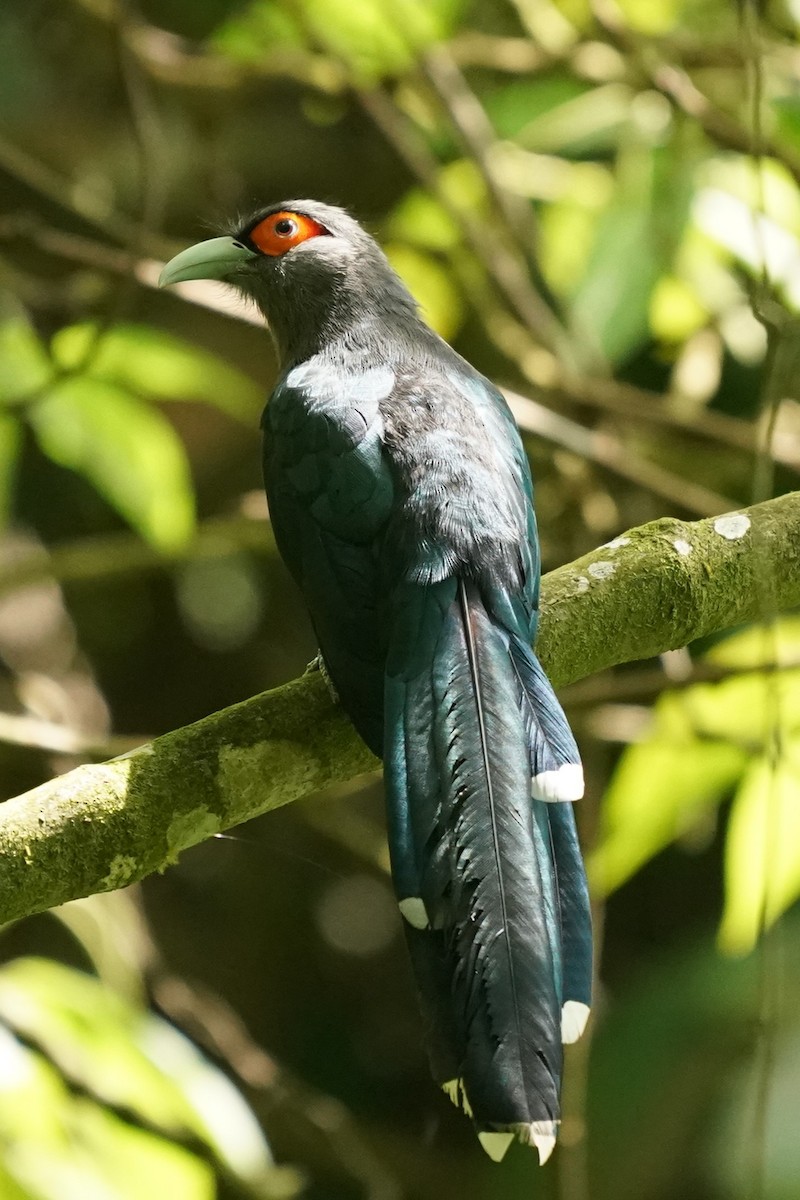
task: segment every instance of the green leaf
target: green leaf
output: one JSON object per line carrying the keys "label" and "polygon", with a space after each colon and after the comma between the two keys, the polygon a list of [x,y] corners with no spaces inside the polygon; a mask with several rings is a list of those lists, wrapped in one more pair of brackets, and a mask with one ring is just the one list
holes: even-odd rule
{"label": "green leaf", "polygon": [[[215,1195],[213,1175],[208,1165],[191,1152],[150,1131],[139,1129],[85,1096],[76,1096],[51,1064],[0,1026],[0,1061],[3,1067],[3,1085],[0,1089],[0,1152],[10,1185],[1,1192],[5,1200],[32,1196],[39,1200],[94,1200],[113,1196],[115,1200],[150,1200],[154,1196],[169,1195],[171,1200],[212,1200]],[[7,1183],[0,1168],[0,1183]]]}
{"label": "green leaf", "polygon": [[624,16],[624,21],[630,28],[645,34],[654,35],[664,34],[672,30],[683,14],[686,0],[649,0],[645,5],[639,0],[617,0],[620,11]]}
{"label": "green leaf", "polygon": [[[744,672],[714,685],[699,685],[687,690],[684,704],[696,730],[705,736],[729,738],[751,752],[764,753],[776,731],[788,746],[800,736],[800,617],[790,616],[766,627],[754,626],[724,639],[709,650],[705,659],[719,666]],[[751,669],[762,665],[770,669],[762,673]]]}
{"label": "green leaf", "polygon": [[310,41],[344,61],[364,80],[375,80],[388,73],[399,73],[409,69],[420,49],[451,34],[465,6],[464,0],[394,0],[388,9],[383,0],[306,0],[302,6],[302,20],[297,19],[293,11],[268,0],[255,0],[246,9],[224,25],[215,35],[214,44],[223,51],[252,59],[279,46],[295,46]]}
{"label": "green leaf", "polygon": [[264,53],[283,48],[302,48],[306,42],[301,25],[295,16],[279,4],[257,0],[218,27],[210,39],[211,48],[231,57],[247,61],[256,61],[263,57]]}
{"label": "green leaf", "polygon": [[40,1164],[52,1167],[52,1181],[59,1185],[53,1194],[60,1200],[68,1200],[63,1181],[74,1181],[72,1193],[76,1200],[82,1200],[94,1188],[98,1197],[110,1194],[123,1200],[151,1200],[155,1196],[164,1196],[174,1200],[214,1200],[217,1194],[213,1172],[208,1164],[182,1146],[134,1126],[96,1103],[78,1100],[72,1103],[69,1115],[70,1144],[49,1163]]}
{"label": "green leaf", "polygon": [[[679,692],[663,694],[654,707],[652,735],[624,751],[604,800],[602,838],[588,866],[594,884],[601,893],[613,891],[663,848],[686,831],[739,784],[728,834],[729,878],[724,939],[727,945],[745,946],[754,934],[754,912],[764,900],[764,876],[747,865],[748,845],[755,846],[751,829],[765,810],[763,764],[777,733],[784,753],[774,786],[780,796],[789,796],[800,749],[800,668],[800,618],[791,616],[765,628],[749,627],[717,644],[704,657],[715,665],[743,671],[716,683],[696,684]],[[794,859],[785,861],[786,847],[776,869],[775,911],[781,911],[795,894]],[[789,819],[776,799],[777,821],[786,823]],[[781,670],[751,670],[762,665],[779,666]],[[736,881],[745,880],[741,891],[735,894]],[[780,848],[766,846],[767,855]]]}
{"label": "green leaf", "polygon": [[660,851],[693,828],[699,819],[729,793],[745,766],[746,754],[727,742],[708,743],[685,732],[681,738],[673,737],[663,726],[663,700],[656,707],[656,735],[625,750],[604,800],[602,834],[598,847],[589,859],[588,870],[593,887],[604,896],[614,891]]}
{"label": "green leaf", "polygon": [[452,283],[449,275],[435,258],[409,246],[395,243],[390,243],[384,247],[388,258],[394,268],[400,275],[418,302],[423,316],[442,337],[449,339],[456,333],[463,319],[464,306],[460,293]]}
{"label": "green leaf", "polygon": [[620,132],[629,125],[633,94],[627,85],[615,83],[592,87],[578,83],[572,78],[557,78],[541,82],[517,81],[508,87],[512,90],[495,109],[496,101],[490,101],[487,108],[502,136],[511,137],[524,149],[541,153],[557,153],[575,156],[593,154],[616,149]]}
{"label": "green leaf", "polygon": [[636,145],[621,160],[616,193],[596,224],[594,244],[571,306],[574,326],[610,364],[624,360],[649,337],[649,315],[651,296],[661,274],[669,270],[688,216],[691,192],[690,163],[684,162],[679,153]]}
{"label": "green leaf", "polygon": [[[189,1200],[206,1195],[206,1173],[198,1177],[194,1158],[191,1172],[181,1158],[168,1158],[175,1149],[159,1138],[140,1146],[126,1140],[126,1126],[117,1130],[113,1118],[94,1102],[129,1112],[165,1138],[199,1138],[225,1170],[247,1184],[256,1196],[291,1195],[298,1189],[295,1174],[275,1168],[266,1141],[248,1105],[225,1075],[207,1062],[194,1046],[171,1026],[121,998],[95,978],[49,960],[27,958],[14,961],[0,969],[0,1018],[14,1031],[46,1053],[54,1066],[93,1103],[69,1115],[71,1126],[80,1128],[79,1140],[89,1145],[91,1161],[110,1171],[125,1162],[123,1177],[138,1175],[134,1190],[118,1192],[125,1197],[147,1196],[148,1178],[153,1196],[166,1194],[149,1176],[150,1171],[175,1172],[176,1194]],[[61,1117],[52,1115],[63,1089],[57,1072],[51,1071],[46,1080],[51,1100],[37,1102],[37,1127],[27,1116],[19,1115],[36,1143],[55,1140]],[[127,1157],[143,1154],[142,1171],[134,1170]],[[115,1149],[106,1162],[98,1144],[104,1141]],[[2,1137],[2,1095],[0,1087],[0,1133]]]}
{"label": "green leaf", "polygon": [[194,504],[190,473],[183,445],[167,419],[153,406],[134,397],[116,385],[94,378],[79,376],[59,381],[40,402],[30,407],[29,420],[43,452],[58,463],[86,477],[143,538],[166,552],[184,545],[194,531]]}
{"label": "green leaf", "polygon": [[461,236],[457,223],[438,201],[420,189],[412,187],[398,203],[388,219],[388,233],[392,237],[424,249],[439,251],[452,250],[460,244]]}
{"label": "green leaf", "polygon": [[796,152],[800,151],[800,96],[789,95],[774,98],[771,102],[775,116],[778,135],[780,139]]}
{"label": "green leaf", "polygon": [[746,953],[755,946],[763,927],[768,928],[800,895],[800,740],[782,748],[781,757],[774,764],[764,757],[751,764],[736,794],[730,815],[725,852],[725,906],[719,935],[722,948],[730,953]]}
{"label": "green leaf", "polygon": [[766,626],[752,626],[725,637],[709,649],[705,657],[709,661],[721,666],[746,669],[760,666],[790,668],[795,665],[800,666],[800,615],[783,615],[777,621]]}
{"label": "green leaf", "polygon": [[485,100],[486,111],[499,137],[518,140],[527,145],[526,129],[533,123],[590,92],[592,87],[567,74],[551,74],[535,78],[516,79],[489,93]]}
{"label": "green leaf", "polygon": [[151,1124],[173,1135],[192,1127],[194,1115],[179,1086],[160,1069],[145,1050],[149,1019],[137,1008],[130,1005],[90,976],[46,959],[18,959],[0,969],[0,1016],[11,1028],[40,1047],[68,1078],[105,1103],[128,1109]]}
{"label": "green leaf", "polygon": [[594,202],[603,191],[611,194],[612,188],[601,174],[602,168],[597,170],[592,191],[570,190],[564,198],[543,206],[540,218],[541,249],[540,254],[542,268],[549,283],[561,295],[573,294],[584,276],[588,259],[594,243],[599,210],[605,205]]}
{"label": "green leaf", "polygon": [[688,282],[674,275],[663,275],[657,284],[651,296],[649,322],[653,335],[664,342],[679,345],[708,324],[710,313]]}
{"label": "green leaf", "polygon": [[0,299],[0,405],[26,401],[48,383],[53,373],[49,358],[24,309],[8,296],[2,295]]}
{"label": "green leaf", "polygon": [[263,404],[260,389],[244,374],[212,355],[172,335],[145,325],[121,324],[99,333],[96,326],[87,323],[63,328],[53,337],[52,350],[54,361],[65,371],[77,371],[139,395],[167,401],[197,400],[209,404],[250,426],[254,423]]}

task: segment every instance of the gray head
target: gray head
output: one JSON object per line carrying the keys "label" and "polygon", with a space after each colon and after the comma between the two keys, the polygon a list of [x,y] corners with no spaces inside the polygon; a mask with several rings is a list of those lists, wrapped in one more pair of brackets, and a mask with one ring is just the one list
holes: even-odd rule
{"label": "gray head", "polygon": [[269,324],[284,365],[300,361],[327,346],[346,342],[348,349],[369,349],[381,324],[400,337],[412,326],[419,330],[415,302],[373,238],[343,209],[312,200],[288,200],[261,210],[228,228],[227,235],[194,245],[171,260],[163,270],[158,283],[162,287],[182,280],[203,278],[224,280],[255,301]]}

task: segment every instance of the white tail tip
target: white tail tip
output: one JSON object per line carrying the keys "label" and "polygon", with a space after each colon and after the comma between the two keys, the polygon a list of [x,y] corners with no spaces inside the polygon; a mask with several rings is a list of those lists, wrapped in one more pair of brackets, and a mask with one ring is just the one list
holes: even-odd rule
{"label": "white tail tip", "polygon": [[467,1097],[463,1084],[463,1080],[459,1078],[455,1078],[441,1084],[442,1089],[454,1105],[462,1110],[468,1117],[472,1117],[472,1110]]}
{"label": "white tail tip", "polygon": [[577,1042],[585,1030],[590,1012],[589,1006],[581,1002],[569,1000],[563,1004],[561,1019],[561,1036],[563,1044],[571,1044]]}
{"label": "white tail tip", "polygon": [[520,1131],[522,1139],[528,1143],[535,1146],[538,1152],[540,1166],[545,1165],[552,1153],[556,1143],[557,1127],[556,1121],[538,1121],[522,1127]]}
{"label": "white tail tip", "polygon": [[566,763],[554,770],[543,771],[533,777],[531,783],[531,793],[533,798],[548,802],[573,802],[581,799],[584,793],[584,777],[581,763]]}
{"label": "white tail tip", "polygon": [[419,897],[409,897],[400,901],[398,906],[402,916],[411,926],[422,931],[430,927],[427,912],[423,900]]}
{"label": "white tail tip", "polygon": [[511,1143],[514,1139],[514,1134],[507,1132],[493,1132],[479,1132],[478,1136],[481,1146],[490,1158],[495,1162],[502,1161]]}

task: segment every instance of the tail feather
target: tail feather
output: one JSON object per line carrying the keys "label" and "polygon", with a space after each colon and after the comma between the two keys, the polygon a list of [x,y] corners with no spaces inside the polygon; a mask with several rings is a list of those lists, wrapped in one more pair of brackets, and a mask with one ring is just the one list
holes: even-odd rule
{"label": "tail feather", "polygon": [[515,634],[509,640],[509,652],[520,691],[520,705],[528,732],[531,756],[532,796],[548,802],[573,801],[583,796],[583,775],[578,748],[562,708],[540,663],[527,642]]}
{"label": "tail feather", "polygon": [[562,1039],[564,1043],[574,1042],[581,1036],[588,1017],[592,993],[592,923],[587,881],[571,802],[583,794],[583,777],[578,748],[562,708],[536,656],[523,638],[512,637],[508,645],[520,691],[520,703],[530,743],[533,804],[546,800],[553,860],[556,865],[563,967]]}
{"label": "tail feather", "polygon": [[560,1029],[553,1026],[553,1013],[560,1013],[560,984],[554,872],[542,834],[531,814],[524,728],[517,705],[504,640],[489,618],[474,586],[460,583],[458,600],[448,611],[433,674],[438,713],[435,734],[440,772],[440,844],[447,849],[451,867],[449,894],[442,896],[422,885],[432,907],[439,907],[451,932],[455,961],[454,985],[466,1019],[465,1090],[478,1124],[512,1126],[557,1116],[561,1055]]}
{"label": "tail feather", "polygon": [[585,1026],[592,1000],[593,967],[591,910],[587,882],[571,803],[547,805],[554,860],[557,865],[563,966],[562,1040],[566,1043],[578,1040]]}
{"label": "tail feather", "polygon": [[[531,795],[531,775],[537,768],[577,761],[577,749],[551,690],[534,690],[545,677],[529,650],[526,656],[486,607],[475,584],[450,580],[424,588],[408,586],[396,608],[385,690],[386,778],[393,874],[425,1017],[434,1078],[468,1109],[484,1135],[510,1131],[538,1147],[542,1160],[550,1152],[557,1128],[562,1057],[562,1001],[583,1003],[585,966],[576,972],[568,960],[573,945],[585,950],[580,931],[584,913],[570,805],[552,806]],[[497,1157],[508,1139],[488,1140],[486,1150]],[[567,733],[550,713],[554,704]]]}

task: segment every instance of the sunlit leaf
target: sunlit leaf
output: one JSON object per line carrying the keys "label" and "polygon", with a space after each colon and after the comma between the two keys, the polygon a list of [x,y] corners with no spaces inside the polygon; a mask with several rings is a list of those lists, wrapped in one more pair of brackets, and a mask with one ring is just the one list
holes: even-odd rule
{"label": "sunlit leaf", "polygon": [[720,640],[708,650],[705,656],[709,661],[724,667],[746,669],[760,666],[790,668],[800,664],[800,616],[788,614],[765,626],[756,625],[741,630]]}
{"label": "sunlit leaf", "polygon": [[305,0],[300,13],[270,0],[255,0],[244,11],[226,23],[215,33],[215,47],[242,57],[252,58],[279,45],[309,44],[309,48],[323,49],[341,59],[365,79],[402,71],[410,66],[419,50],[451,32],[464,7],[464,0],[394,0],[390,7],[381,0]]}
{"label": "sunlit leaf", "polygon": [[[800,736],[800,617],[787,616],[765,627],[755,626],[723,639],[708,651],[706,658],[715,665],[744,672],[713,685],[696,685],[685,693],[685,708],[696,729],[705,736],[725,737],[738,743],[750,751],[763,752],[777,730],[787,744]],[[765,673],[751,670],[761,665],[769,667]]]}
{"label": "sunlit leaf", "polygon": [[691,208],[695,225],[712,241],[752,275],[759,276],[765,271],[790,307],[800,310],[800,283],[794,265],[800,256],[800,236],[770,216],[766,216],[749,202],[721,187],[706,187],[699,191]]}
{"label": "sunlit leaf", "polygon": [[21,1185],[6,1169],[2,1161],[0,1161],[0,1193],[4,1198],[4,1200],[42,1200],[41,1196],[35,1196],[31,1191],[24,1189]]}
{"label": "sunlit leaf", "polygon": [[390,236],[423,248],[436,251],[451,250],[460,243],[460,233],[456,222],[441,204],[421,189],[413,188],[408,191],[392,212],[388,221],[388,231]]}
{"label": "sunlit leaf", "polygon": [[[257,1121],[235,1086],[170,1025],[122,999],[97,979],[54,962],[38,959],[19,959],[0,969],[0,1019],[29,1042],[44,1051],[69,1082],[93,1100],[136,1115],[148,1128],[161,1131],[165,1137],[198,1138],[230,1173],[247,1182],[257,1196],[292,1195],[298,1182],[291,1171],[277,1171]],[[39,1132],[32,1122],[29,1128],[32,1139],[45,1141],[56,1136],[41,1124],[62,1119],[52,1114],[63,1086],[54,1070],[46,1077],[52,1102],[37,1104]],[[95,1135],[115,1141],[116,1130],[105,1127],[106,1117],[97,1105],[91,1105],[77,1117],[84,1140],[95,1143]],[[30,1081],[38,1070],[39,1056],[23,1063],[17,1054],[18,1075]],[[155,1163],[166,1151],[151,1145],[148,1152]],[[119,1144],[112,1159],[126,1158],[128,1147]],[[138,1190],[119,1194],[138,1198],[147,1194]],[[205,1192],[186,1191],[186,1197],[205,1196]],[[92,1159],[104,1159],[93,1144]],[[175,1169],[183,1171],[182,1161],[175,1160]]]}
{"label": "sunlit leaf", "polygon": [[25,401],[33,396],[45,385],[52,375],[52,368],[46,351],[22,307],[4,294],[0,299],[0,405]]}
{"label": "sunlit leaf", "polygon": [[306,42],[301,24],[295,16],[281,4],[259,0],[244,7],[217,28],[209,40],[212,47],[218,51],[243,60],[258,60],[267,51],[290,47],[301,48]]}
{"label": "sunlit leaf", "polygon": [[503,138],[512,138],[526,142],[525,131],[530,124],[592,90],[590,85],[578,80],[572,75],[559,73],[533,78],[516,79],[489,93],[485,102],[487,112],[498,135]]}
{"label": "sunlit leaf", "polygon": [[800,150],[800,97],[791,95],[774,98],[771,103],[775,114],[778,134],[781,140],[796,152]]}
{"label": "sunlit leaf", "polygon": [[392,265],[402,278],[418,302],[423,316],[444,338],[451,338],[457,331],[463,318],[463,302],[460,294],[443,268],[433,257],[406,245],[394,243],[384,247]]}
{"label": "sunlit leaf", "polygon": [[638,0],[616,0],[625,21],[631,28],[645,34],[657,35],[666,33],[673,28],[681,15],[684,7],[683,0],[649,0],[645,5]]}
{"label": "sunlit leaf", "polygon": [[172,1133],[192,1126],[192,1111],[176,1082],[145,1052],[142,1043],[149,1019],[91,977],[45,959],[19,959],[0,969],[0,1015],[8,1025],[43,1049],[62,1072],[97,1098],[135,1112],[152,1124]]}
{"label": "sunlit leaf", "polygon": [[572,310],[575,326],[609,362],[616,363],[630,355],[649,336],[649,312],[651,296],[660,275],[670,267],[688,215],[690,194],[690,163],[683,163],[680,154],[638,145],[630,149],[620,167],[615,195],[596,225],[594,244],[582,279],[573,297]]}
{"label": "sunlit leaf", "polygon": [[[718,682],[698,684],[662,696],[654,707],[652,735],[624,751],[605,798],[602,837],[589,865],[593,881],[602,893],[615,889],[659,851],[689,830],[700,817],[741,783],[733,813],[742,805],[745,816],[754,821],[760,792],[746,781],[764,758],[777,731],[790,760],[800,746],[800,670],[793,665],[800,663],[800,617],[787,617],[766,628],[751,627],[723,640],[709,650],[705,659],[721,667],[742,670]],[[751,883],[750,901],[738,900],[750,915],[759,883]],[[743,848],[736,862],[738,870],[746,854],[743,840],[734,844]],[[782,670],[751,670],[763,664],[780,666]],[[780,896],[792,887],[790,868],[783,869],[790,881]],[[739,825],[733,823],[728,837],[734,837]]]}
{"label": "sunlit leaf", "polygon": [[701,188],[720,189],[742,202],[752,211],[760,213],[796,235],[800,235],[800,195],[797,184],[788,168],[775,160],[765,157],[757,163],[749,158],[727,155],[714,157],[703,164],[702,170],[698,172],[698,183]]}
{"label": "sunlit leaf", "polygon": [[548,281],[554,289],[563,294],[575,289],[584,273],[587,259],[593,243],[597,221],[597,213],[575,197],[546,206],[540,219],[542,267]]}
{"label": "sunlit leaf", "polygon": [[631,91],[626,85],[614,83],[581,91],[538,114],[534,113],[517,132],[515,139],[523,148],[532,151],[578,155],[596,153],[615,148],[620,132],[630,121]]}
{"label": "sunlit leaf", "polygon": [[687,733],[677,739],[663,732],[625,750],[605,798],[601,839],[588,864],[592,886],[603,895],[615,890],[654,856],[676,839],[690,831],[700,818],[727,795],[741,774],[746,762],[746,753],[729,743],[701,741]]}
{"label": "sunlit leaf", "polygon": [[708,311],[698,298],[694,290],[683,280],[673,275],[664,275],[657,283],[651,296],[650,305],[650,327],[654,336],[667,343],[681,343],[706,325],[709,319]]}
{"label": "sunlit leaf", "polygon": [[170,423],[156,408],[106,381],[81,375],[61,380],[48,391],[47,397],[29,409],[29,419],[43,452],[58,463],[86,477],[106,499],[147,541],[167,551],[184,545],[194,530],[193,490],[184,447]]}
{"label": "sunlit leaf", "polygon": [[141,1129],[99,1105],[87,1100],[73,1103],[69,1121],[71,1135],[69,1148],[50,1164],[53,1182],[58,1182],[60,1190],[54,1194],[61,1200],[70,1200],[70,1194],[63,1185],[71,1176],[64,1168],[71,1167],[74,1171],[74,1200],[83,1200],[94,1181],[100,1197],[109,1186],[120,1200],[151,1200],[154,1195],[168,1196],[172,1200],[214,1200],[217,1190],[211,1167],[199,1157],[180,1145]]}
{"label": "sunlit leaf", "polygon": [[486,187],[480,172],[471,159],[463,158],[449,163],[439,171],[439,182],[443,192],[457,209],[471,211],[481,208],[486,200]]}
{"label": "sunlit leaf", "polygon": [[146,325],[116,325],[100,332],[89,323],[62,328],[53,338],[52,349],[54,359],[63,370],[80,372],[140,395],[168,401],[196,400],[207,403],[248,424],[253,424],[264,399],[256,385],[241,372],[209,353],[172,335]]}
{"label": "sunlit leaf", "polygon": [[728,827],[725,855],[725,906],[720,932],[720,944],[731,953],[748,952],[757,942],[762,926],[769,927],[800,895],[800,741],[783,747],[780,758],[773,764],[766,758],[759,759],[750,766],[735,796]]}
{"label": "sunlit leaf", "polygon": [[154,1196],[167,1194],[175,1200],[213,1200],[215,1193],[213,1175],[207,1163],[186,1149],[148,1130],[139,1128],[85,1096],[75,1094],[51,1064],[0,1026],[0,1061],[3,1071],[0,1087],[0,1151],[11,1181],[2,1198],[34,1197],[38,1200],[99,1200],[112,1196],[117,1200],[150,1200]]}
{"label": "sunlit leaf", "polygon": [[733,677],[723,683],[697,685],[687,690],[683,698],[686,712],[690,714],[695,730],[704,737],[729,739],[751,752],[762,752],[776,726],[780,727],[786,736],[800,735],[800,670],[786,670],[774,675],[759,673],[748,673]]}

